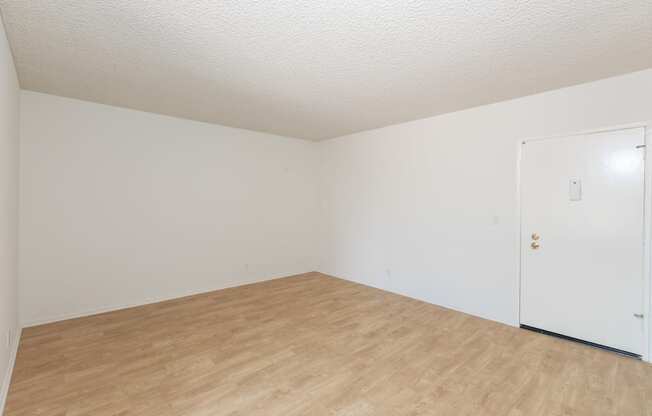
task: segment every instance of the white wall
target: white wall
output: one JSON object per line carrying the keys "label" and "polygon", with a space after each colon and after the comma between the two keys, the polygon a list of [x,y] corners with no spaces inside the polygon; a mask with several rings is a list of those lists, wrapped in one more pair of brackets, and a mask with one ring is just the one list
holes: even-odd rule
{"label": "white wall", "polygon": [[316,269],[317,173],[317,148],[314,143],[24,91],[21,100],[21,283],[20,312],[25,325],[232,286],[265,279],[310,271]]}
{"label": "white wall", "polygon": [[322,160],[323,211],[326,221],[321,271],[509,324],[517,324],[518,282],[517,158],[519,141],[527,137],[556,135],[629,123],[652,120],[652,69],[622,76],[477,108],[360,133],[319,143]]}
{"label": "white wall", "polygon": [[16,340],[12,339],[12,345],[7,345],[7,332],[11,332],[12,338],[16,338],[18,324],[17,285],[18,271],[17,267],[18,183],[19,87],[12,57],[5,34],[3,25],[0,20],[0,414],[2,411],[6,390],[8,386],[11,363],[11,356]]}
{"label": "white wall", "polygon": [[28,92],[22,94],[21,312],[26,325],[306,271],[314,269],[509,324],[517,324],[518,274],[517,157],[521,138],[556,135],[652,119],[652,69],[623,76],[334,139],[317,144]]}

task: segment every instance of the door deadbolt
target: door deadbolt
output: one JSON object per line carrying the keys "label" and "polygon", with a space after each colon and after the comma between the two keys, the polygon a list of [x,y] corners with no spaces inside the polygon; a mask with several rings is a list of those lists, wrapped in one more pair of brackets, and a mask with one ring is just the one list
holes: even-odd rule
{"label": "door deadbolt", "polygon": [[535,241],[531,243],[531,248],[534,250],[538,249],[540,247],[539,243],[538,243]]}
{"label": "door deadbolt", "polygon": [[540,237],[537,233],[533,233],[531,236],[531,239],[535,241],[539,240],[540,238]]}

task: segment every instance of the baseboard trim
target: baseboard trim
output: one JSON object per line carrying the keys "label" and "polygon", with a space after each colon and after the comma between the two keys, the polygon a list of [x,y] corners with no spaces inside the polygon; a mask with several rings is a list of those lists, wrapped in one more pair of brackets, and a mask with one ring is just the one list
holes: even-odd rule
{"label": "baseboard trim", "polygon": [[469,311],[458,306],[446,303],[436,303],[432,300],[424,297],[419,297],[413,294],[386,287],[373,283],[335,275],[330,273],[320,272],[319,273],[332,277],[375,289],[412,299],[432,305],[447,309],[486,320],[513,327],[518,328],[519,324],[518,321],[501,319],[497,317],[488,315],[475,311]]}
{"label": "baseboard trim", "polygon": [[12,349],[11,349],[9,361],[0,392],[0,415],[3,415],[7,397],[8,395],[10,385],[17,354],[20,342],[22,332],[22,328],[19,327],[16,331],[16,333],[12,342]]}
{"label": "baseboard trim", "polygon": [[273,280],[304,275],[313,272],[305,272],[303,273],[266,278],[246,280],[237,284],[182,292],[173,295],[149,298],[139,301],[121,304],[104,306],[79,312],[59,315],[52,317],[36,318],[21,322],[22,327],[25,328],[79,318],[126,309],[153,304],[181,298],[198,295],[215,291],[243,286]]}

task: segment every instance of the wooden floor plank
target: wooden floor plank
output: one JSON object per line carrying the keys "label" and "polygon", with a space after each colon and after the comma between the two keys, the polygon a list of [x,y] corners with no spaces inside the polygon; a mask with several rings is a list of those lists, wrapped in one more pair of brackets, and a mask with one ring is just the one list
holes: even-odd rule
{"label": "wooden floor plank", "polygon": [[154,304],[24,329],[5,411],[6,416],[46,415],[147,416],[211,415],[320,416],[474,415],[519,416],[593,415],[652,416],[652,365],[590,347],[515,328],[317,273],[311,273]]}

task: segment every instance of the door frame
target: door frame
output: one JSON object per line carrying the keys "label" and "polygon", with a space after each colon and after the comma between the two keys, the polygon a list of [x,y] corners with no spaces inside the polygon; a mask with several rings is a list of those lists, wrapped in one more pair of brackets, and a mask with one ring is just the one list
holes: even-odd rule
{"label": "door frame", "polygon": [[644,340],[642,360],[646,362],[652,362],[652,316],[651,297],[652,291],[652,167],[648,166],[648,160],[652,160],[652,121],[647,121],[573,132],[551,136],[528,137],[517,141],[517,183],[518,249],[518,270],[516,327],[521,324],[521,315],[523,268],[524,258],[523,259],[522,222],[523,216],[521,198],[522,187],[521,174],[521,169],[523,146],[529,142],[599,133],[621,130],[631,128],[644,128],[644,177],[644,212],[643,225],[644,229],[643,248],[643,310]]}

